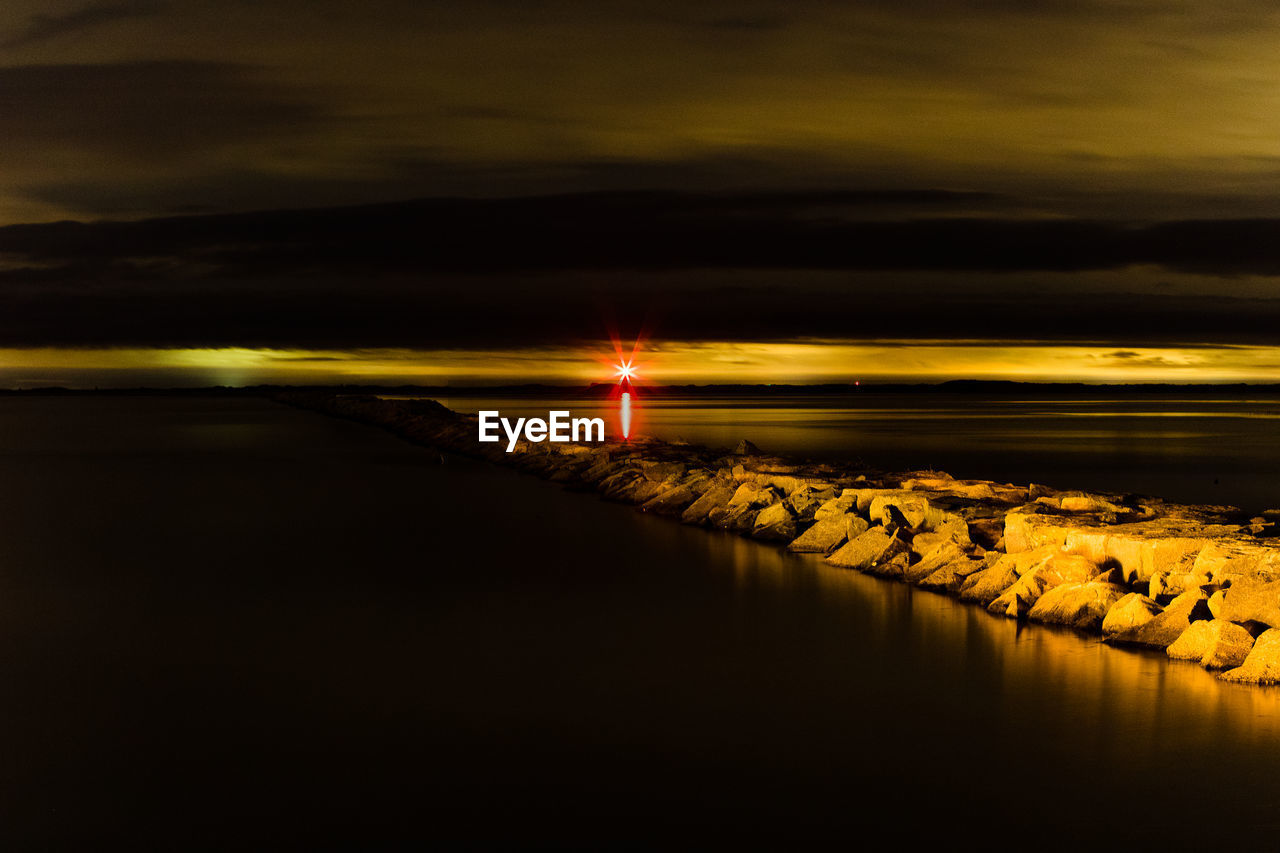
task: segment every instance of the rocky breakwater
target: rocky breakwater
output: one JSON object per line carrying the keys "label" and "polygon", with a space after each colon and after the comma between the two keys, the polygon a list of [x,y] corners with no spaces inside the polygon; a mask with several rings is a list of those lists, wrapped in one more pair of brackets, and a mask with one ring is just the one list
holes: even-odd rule
{"label": "rocky breakwater", "polygon": [[431,401],[292,392],[276,396],[281,402],[381,426],[410,441],[505,464],[688,524],[719,529],[821,556],[831,565],[890,578],[972,602],[997,616],[1065,626],[1100,636],[1113,645],[1164,651],[1172,658],[1195,662],[1230,682],[1280,684],[1280,534],[1270,513],[1252,519],[1231,507],[1177,505],[1146,496],[1087,493],[953,478],[933,471],[890,473],[784,459],[763,453],[745,440],[733,452],[649,439],[593,444],[519,442],[512,452],[477,441],[477,421]]}

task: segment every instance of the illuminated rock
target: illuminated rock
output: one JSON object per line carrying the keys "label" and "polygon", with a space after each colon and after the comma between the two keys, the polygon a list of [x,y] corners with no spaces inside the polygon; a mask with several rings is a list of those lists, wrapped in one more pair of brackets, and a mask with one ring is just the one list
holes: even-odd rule
{"label": "illuminated rock", "polygon": [[706,522],[711,512],[724,508],[735,492],[735,488],[720,481],[714,484],[683,511],[681,518],[683,522],[689,524],[701,524]]}
{"label": "illuminated rock", "polygon": [[1232,622],[1218,619],[1195,621],[1166,649],[1167,656],[1174,659],[1195,661],[1210,669],[1228,669],[1241,666],[1245,661],[1254,643],[1253,635],[1245,628]]}
{"label": "illuminated rock", "polygon": [[918,583],[931,575],[936,571],[952,562],[965,557],[965,553],[953,540],[945,539],[929,550],[917,563],[906,566],[903,573],[903,578],[909,582]]}
{"label": "illuminated rock", "polygon": [[1098,569],[1092,562],[1078,555],[1066,554],[1049,545],[1031,551],[1001,556],[994,567],[1007,567],[1015,576],[1015,580],[992,600],[986,602],[990,612],[1019,617],[1026,615],[1039,596],[1049,589],[1067,582],[1083,582],[1091,579],[1098,574]]}
{"label": "illuminated rock", "polygon": [[797,538],[789,544],[788,548],[796,552],[829,554],[850,538],[856,538],[869,528],[868,522],[852,513],[816,522]]}
{"label": "illuminated rock", "polygon": [[1193,622],[1210,618],[1206,597],[1201,590],[1191,590],[1177,597],[1162,611],[1144,623],[1117,633],[1107,638],[1106,642],[1122,645],[1129,645],[1162,650],[1167,649]]}
{"label": "illuminated rock", "polygon": [[842,518],[856,508],[856,500],[850,496],[826,500],[815,512],[814,518],[818,521],[830,520],[836,518]]}
{"label": "illuminated rock", "polygon": [[1001,559],[993,566],[973,573],[965,581],[958,592],[961,600],[980,603],[986,606],[996,599],[1019,579],[1012,560]]}
{"label": "illuminated rock", "polygon": [[909,562],[909,556],[905,550],[900,550],[891,557],[874,563],[864,569],[867,573],[886,578],[901,580]]}
{"label": "illuminated rock", "polygon": [[642,462],[641,467],[644,476],[648,479],[655,482],[661,482],[675,479],[683,476],[688,468],[684,463],[669,461],[667,462]]}
{"label": "illuminated rock", "polygon": [[1280,682],[1280,629],[1272,628],[1259,636],[1244,661],[1239,667],[1228,670],[1220,675],[1223,680],[1242,683],[1263,684],[1272,684]]}
{"label": "illuminated rock", "polygon": [[691,483],[683,483],[672,488],[667,489],[643,504],[640,510],[670,517],[678,517],[682,515],[685,509],[700,497],[699,487],[703,481],[698,481]]}
{"label": "illuminated rock", "polygon": [[906,551],[906,546],[897,536],[890,534],[882,525],[870,529],[848,542],[826,558],[826,562],[837,567],[860,570],[868,570]]}
{"label": "illuminated rock", "polygon": [[1042,568],[1036,568],[1022,575],[986,607],[989,612],[1015,618],[1025,617],[1037,600],[1053,586],[1049,572]]}
{"label": "illuminated rock", "polygon": [[1133,592],[1124,596],[1115,603],[1107,613],[1101,625],[1102,633],[1109,636],[1146,624],[1164,609],[1152,598]]}
{"label": "illuminated rock", "polygon": [[1255,578],[1241,578],[1234,581],[1230,587],[1222,591],[1220,618],[1234,622],[1258,622],[1273,628],[1280,627],[1280,580],[1267,581]]}
{"label": "illuminated rock", "polygon": [[984,559],[963,557],[946,564],[919,582],[920,588],[941,592],[958,593],[968,577],[989,566]]}
{"label": "illuminated rock", "polygon": [[751,534],[753,538],[769,541],[788,542],[795,538],[797,527],[796,518],[785,502],[778,502],[765,507],[756,515]]}
{"label": "illuminated rock", "polygon": [[815,496],[812,488],[808,485],[802,485],[787,494],[785,501],[795,515],[798,520],[803,521],[814,520],[817,510],[822,502]]}
{"label": "illuminated rock", "polygon": [[1116,584],[1096,581],[1066,582],[1050,588],[1042,593],[1027,613],[1028,620],[1069,626],[1078,629],[1096,632],[1100,630],[1106,616],[1114,605],[1128,594],[1127,588]]}
{"label": "illuminated rock", "polygon": [[925,495],[913,492],[898,491],[893,493],[879,495],[873,498],[868,507],[869,518],[874,523],[889,524],[898,523],[899,518],[912,530],[932,530],[946,520],[947,514],[941,509],[933,505]]}

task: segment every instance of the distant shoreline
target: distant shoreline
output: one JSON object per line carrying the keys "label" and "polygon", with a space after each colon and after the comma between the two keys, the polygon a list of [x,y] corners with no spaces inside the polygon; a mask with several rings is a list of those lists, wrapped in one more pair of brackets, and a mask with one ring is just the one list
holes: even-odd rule
{"label": "distant shoreline", "polygon": [[[636,390],[642,395],[679,397],[854,396],[884,394],[950,394],[959,395],[1068,397],[1083,394],[1107,396],[1154,395],[1174,394],[1211,397],[1242,394],[1280,396],[1280,383],[1148,383],[1110,384],[976,380],[952,380],[939,383],[910,383],[720,384],[641,385]],[[531,383],[492,385],[393,385],[345,384],[171,387],[71,388],[57,386],[0,389],[0,396],[125,395],[222,396],[270,396],[284,392],[301,392],[398,396],[465,397],[526,397],[536,399],[575,399],[606,396],[617,387],[613,382],[584,385]]]}

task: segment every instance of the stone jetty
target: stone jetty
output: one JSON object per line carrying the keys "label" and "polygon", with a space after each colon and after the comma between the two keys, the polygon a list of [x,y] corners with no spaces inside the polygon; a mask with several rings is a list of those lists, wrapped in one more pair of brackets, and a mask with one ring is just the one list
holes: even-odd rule
{"label": "stone jetty", "polygon": [[1228,682],[1280,684],[1280,512],[1251,517],[1232,507],[1180,505],[1147,496],[1094,493],[953,478],[935,470],[891,473],[772,457],[745,440],[732,451],[643,438],[594,444],[519,442],[510,454],[501,446],[477,442],[477,420],[432,402],[292,390],[275,395],[279,402],[379,426],[409,441],[510,466],[687,524],[724,530],[805,553],[821,554],[830,565],[909,583],[981,606],[996,616],[1064,626],[1103,637],[1110,644],[1163,651],[1172,658],[1196,662]]}

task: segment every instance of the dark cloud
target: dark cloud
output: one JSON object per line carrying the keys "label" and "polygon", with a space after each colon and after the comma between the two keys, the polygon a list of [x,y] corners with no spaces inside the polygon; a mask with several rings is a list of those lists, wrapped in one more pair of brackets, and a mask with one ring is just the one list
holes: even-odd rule
{"label": "dark cloud", "polygon": [[11,49],[33,45],[63,36],[79,33],[119,21],[152,15],[158,10],[157,4],[150,2],[118,2],[114,3],[92,3],[76,10],[63,14],[37,14],[30,17],[24,27],[7,37],[0,39],[0,49]]}
{"label": "dark cloud", "polygon": [[[1111,360],[1124,363],[1142,343],[1271,343],[1280,317],[1280,299],[1165,287],[1171,275],[1280,275],[1280,220],[1153,223],[937,217],[940,212],[991,200],[941,191],[926,192],[739,194],[622,193],[492,200],[441,199],[364,207],[162,219],[139,222],[16,226],[0,229],[0,250],[9,268],[0,273],[0,340],[7,345],[104,345],[471,348],[568,343],[599,338],[608,327],[650,323],[656,335],[673,340],[905,339],[1111,342]],[[870,221],[841,213],[885,206],[914,207],[915,218]],[[1090,276],[1136,267],[1124,286],[1089,285]]]}
{"label": "dark cloud", "polygon": [[78,159],[100,155],[131,164],[141,162],[157,165],[185,161],[205,151],[294,135],[313,125],[324,112],[315,102],[283,86],[265,81],[260,68],[224,63],[189,61],[138,62],[72,65],[25,65],[0,67],[0,154],[8,160],[32,161],[74,150]]}

